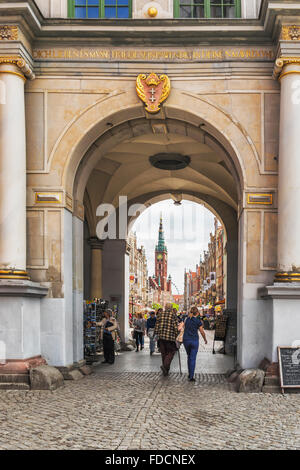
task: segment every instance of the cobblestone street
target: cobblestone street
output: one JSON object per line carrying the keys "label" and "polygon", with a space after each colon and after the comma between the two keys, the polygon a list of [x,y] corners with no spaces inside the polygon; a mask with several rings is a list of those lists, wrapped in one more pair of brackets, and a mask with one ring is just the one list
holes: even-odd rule
{"label": "cobblestone street", "polygon": [[[53,392],[0,392],[0,449],[156,449],[300,449],[300,395],[239,394],[229,391],[223,374],[197,373],[195,384],[187,382],[186,374],[181,375],[175,371],[166,379],[159,372],[119,371],[102,364],[95,368],[95,373],[76,382],[66,382],[65,387]],[[143,356],[129,351],[122,356],[137,367]],[[150,358],[146,348],[143,361],[155,359],[158,369],[160,357]]]}

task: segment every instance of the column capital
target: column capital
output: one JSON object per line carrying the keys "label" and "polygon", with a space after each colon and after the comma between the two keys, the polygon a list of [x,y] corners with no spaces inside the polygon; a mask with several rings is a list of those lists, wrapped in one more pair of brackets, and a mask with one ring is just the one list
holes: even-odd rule
{"label": "column capital", "polygon": [[[0,65],[13,65],[17,67],[22,73],[23,74],[23,78],[26,79],[27,78],[31,80],[35,79],[35,75],[32,70],[28,64],[22,57],[16,56],[0,56]],[[0,69],[0,73],[13,73],[12,71],[8,70],[4,70]]]}
{"label": "column capital", "polygon": [[90,245],[91,249],[96,250],[103,250],[104,245],[104,241],[102,240],[100,240],[96,237],[90,237],[88,240],[88,244]]}
{"label": "column capital", "polygon": [[300,70],[284,72],[284,68],[285,66],[294,64],[300,66],[300,56],[298,57],[281,57],[276,59],[275,64],[273,75],[275,79],[277,79],[280,81],[283,76],[287,74],[293,73],[298,74],[300,73]]}

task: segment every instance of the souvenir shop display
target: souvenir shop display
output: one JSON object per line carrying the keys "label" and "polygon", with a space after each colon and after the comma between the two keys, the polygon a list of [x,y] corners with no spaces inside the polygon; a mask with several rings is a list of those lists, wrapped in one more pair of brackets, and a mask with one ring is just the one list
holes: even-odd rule
{"label": "souvenir shop display", "polygon": [[100,338],[100,327],[96,325],[102,320],[104,316],[104,312],[108,307],[108,302],[102,299],[96,299],[93,301],[86,301],[84,305],[84,356],[87,362],[91,363],[97,361],[97,353],[99,353],[101,349]]}

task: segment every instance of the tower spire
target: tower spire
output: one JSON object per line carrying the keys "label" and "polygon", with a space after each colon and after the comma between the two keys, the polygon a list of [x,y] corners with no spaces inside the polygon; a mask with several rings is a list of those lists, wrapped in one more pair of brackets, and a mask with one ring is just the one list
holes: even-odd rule
{"label": "tower spire", "polygon": [[158,244],[156,247],[156,251],[163,252],[167,252],[167,248],[165,244],[164,233],[163,226],[163,222],[162,211],[160,214],[160,215],[159,235],[158,236]]}

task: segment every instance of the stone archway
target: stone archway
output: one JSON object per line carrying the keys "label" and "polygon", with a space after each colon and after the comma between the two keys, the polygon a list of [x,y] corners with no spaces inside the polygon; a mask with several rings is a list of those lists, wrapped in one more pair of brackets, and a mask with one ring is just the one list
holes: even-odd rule
{"label": "stone archway", "polygon": [[[101,138],[101,147],[100,151],[104,154],[110,148],[120,142],[120,135],[115,131],[120,124],[146,117],[143,106],[138,103],[134,89],[127,92],[116,91],[99,100],[83,110],[68,124],[58,139],[49,158],[48,167],[50,171],[64,187],[68,194],[72,195],[74,191],[74,183],[79,173],[82,173],[82,181],[78,186],[79,193],[73,195],[77,198],[82,192],[93,168],[95,154]],[[251,137],[235,117],[217,105],[197,95],[174,89],[163,109],[162,120],[166,118],[179,120],[197,128],[201,126],[214,141],[215,145],[220,144],[231,160],[231,168],[241,189],[251,184],[251,172],[247,172],[250,166],[258,168],[259,158]],[[84,155],[89,163],[82,164]]]}
{"label": "stone archway", "polygon": [[[237,218],[238,208],[242,201],[244,188],[251,184],[253,173],[250,169],[259,167],[258,156],[250,137],[240,123],[230,114],[206,99],[189,93],[174,90],[162,113],[151,120],[145,114],[144,108],[138,103],[134,90],[126,92],[116,92],[101,99],[78,114],[66,128],[58,140],[49,162],[49,169],[60,181],[66,192],[73,200],[72,244],[76,251],[82,250],[84,205],[90,229],[90,236],[95,240],[96,215],[95,207],[102,202],[111,203],[118,207],[118,193],[112,190],[113,183],[108,180],[105,184],[106,194],[95,197],[87,197],[86,188],[91,185],[91,177],[96,166],[101,169],[108,154],[123,145],[127,141],[145,133],[143,126],[167,125],[173,130],[169,132],[174,136],[178,135],[187,140],[193,140],[195,145],[203,145],[209,148],[211,153],[218,156],[219,175],[194,169],[192,175],[181,178],[180,183],[185,193],[196,194],[219,214],[226,209],[228,217],[227,232],[232,233],[232,252],[233,266],[231,291],[236,293],[231,296],[232,304],[236,306],[237,252]],[[73,256],[73,265],[71,269],[73,281],[73,341],[74,359],[78,361],[82,353],[80,342],[82,331],[80,323],[82,313],[81,304],[83,297],[83,258]],[[141,176],[134,176],[131,181],[129,173],[119,189],[128,190],[129,198],[134,199],[153,192],[153,188],[145,186],[139,193],[132,191],[132,186],[143,187]],[[222,176],[226,173],[231,182],[226,186],[226,180]],[[194,186],[188,191],[186,186],[192,182]],[[94,248],[101,251],[102,246],[94,244]],[[106,167],[108,174],[114,169]],[[201,176],[202,181],[192,180]],[[159,187],[158,192],[163,193],[163,188]],[[205,185],[211,189],[205,192]],[[97,189],[97,180],[93,183]],[[165,183],[161,177],[160,184]],[[167,184],[172,184],[170,178]]]}

